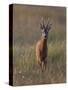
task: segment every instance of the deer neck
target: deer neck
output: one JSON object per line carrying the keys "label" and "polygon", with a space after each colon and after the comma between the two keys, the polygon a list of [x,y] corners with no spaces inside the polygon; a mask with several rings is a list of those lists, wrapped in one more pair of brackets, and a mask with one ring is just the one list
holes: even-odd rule
{"label": "deer neck", "polygon": [[41,37],[41,39],[43,43],[44,47],[48,46],[47,45],[47,38],[43,37]]}

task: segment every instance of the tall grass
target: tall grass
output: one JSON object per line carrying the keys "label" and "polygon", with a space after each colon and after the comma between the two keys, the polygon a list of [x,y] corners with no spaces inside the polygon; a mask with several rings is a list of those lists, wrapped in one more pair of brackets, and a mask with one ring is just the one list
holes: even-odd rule
{"label": "tall grass", "polygon": [[13,50],[14,54],[14,59],[13,63],[14,69],[13,77],[14,81],[14,85],[22,85],[37,84],[52,83],[61,83],[65,82],[65,77],[66,73],[65,68],[66,70],[65,55],[65,43],[63,42],[59,42],[55,41],[57,42],[48,44],[48,62],[46,71],[44,73],[40,72],[40,70],[37,66],[35,52],[35,46],[26,45],[21,47],[17,46],[14,46]]}

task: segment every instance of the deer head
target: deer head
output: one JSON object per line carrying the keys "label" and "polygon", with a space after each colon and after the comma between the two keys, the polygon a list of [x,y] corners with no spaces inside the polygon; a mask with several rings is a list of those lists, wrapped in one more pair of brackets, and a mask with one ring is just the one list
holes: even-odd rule
{"label": "deer head", "polygon": [[42,24],[41,22],[40,27],[42,32],[42,36],[46,39],[48,38],[48,33],[51,28],[51,24],[52,25],[49,21],[48,19],[46,26],[44,21],[42,17]]}

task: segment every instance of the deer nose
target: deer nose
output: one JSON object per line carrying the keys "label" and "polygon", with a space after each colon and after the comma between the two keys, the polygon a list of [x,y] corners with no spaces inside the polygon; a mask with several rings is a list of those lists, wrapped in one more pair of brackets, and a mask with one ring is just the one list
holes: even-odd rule
{"label": "deer nose", "polygon": [[45,38],[47,38],[47,35],[45,35]]}

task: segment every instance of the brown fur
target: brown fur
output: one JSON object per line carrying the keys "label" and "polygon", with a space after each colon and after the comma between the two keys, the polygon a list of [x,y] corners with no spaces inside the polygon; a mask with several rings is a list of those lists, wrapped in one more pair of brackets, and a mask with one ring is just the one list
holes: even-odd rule
{"label": "brown fur", "polygon": [[41,37],[41,39],[37,42],[36,47],[36,52],[37,62],[40,66],[43,72],[44,69],[46,69],[47,59],[47,39],[43,37]]}

